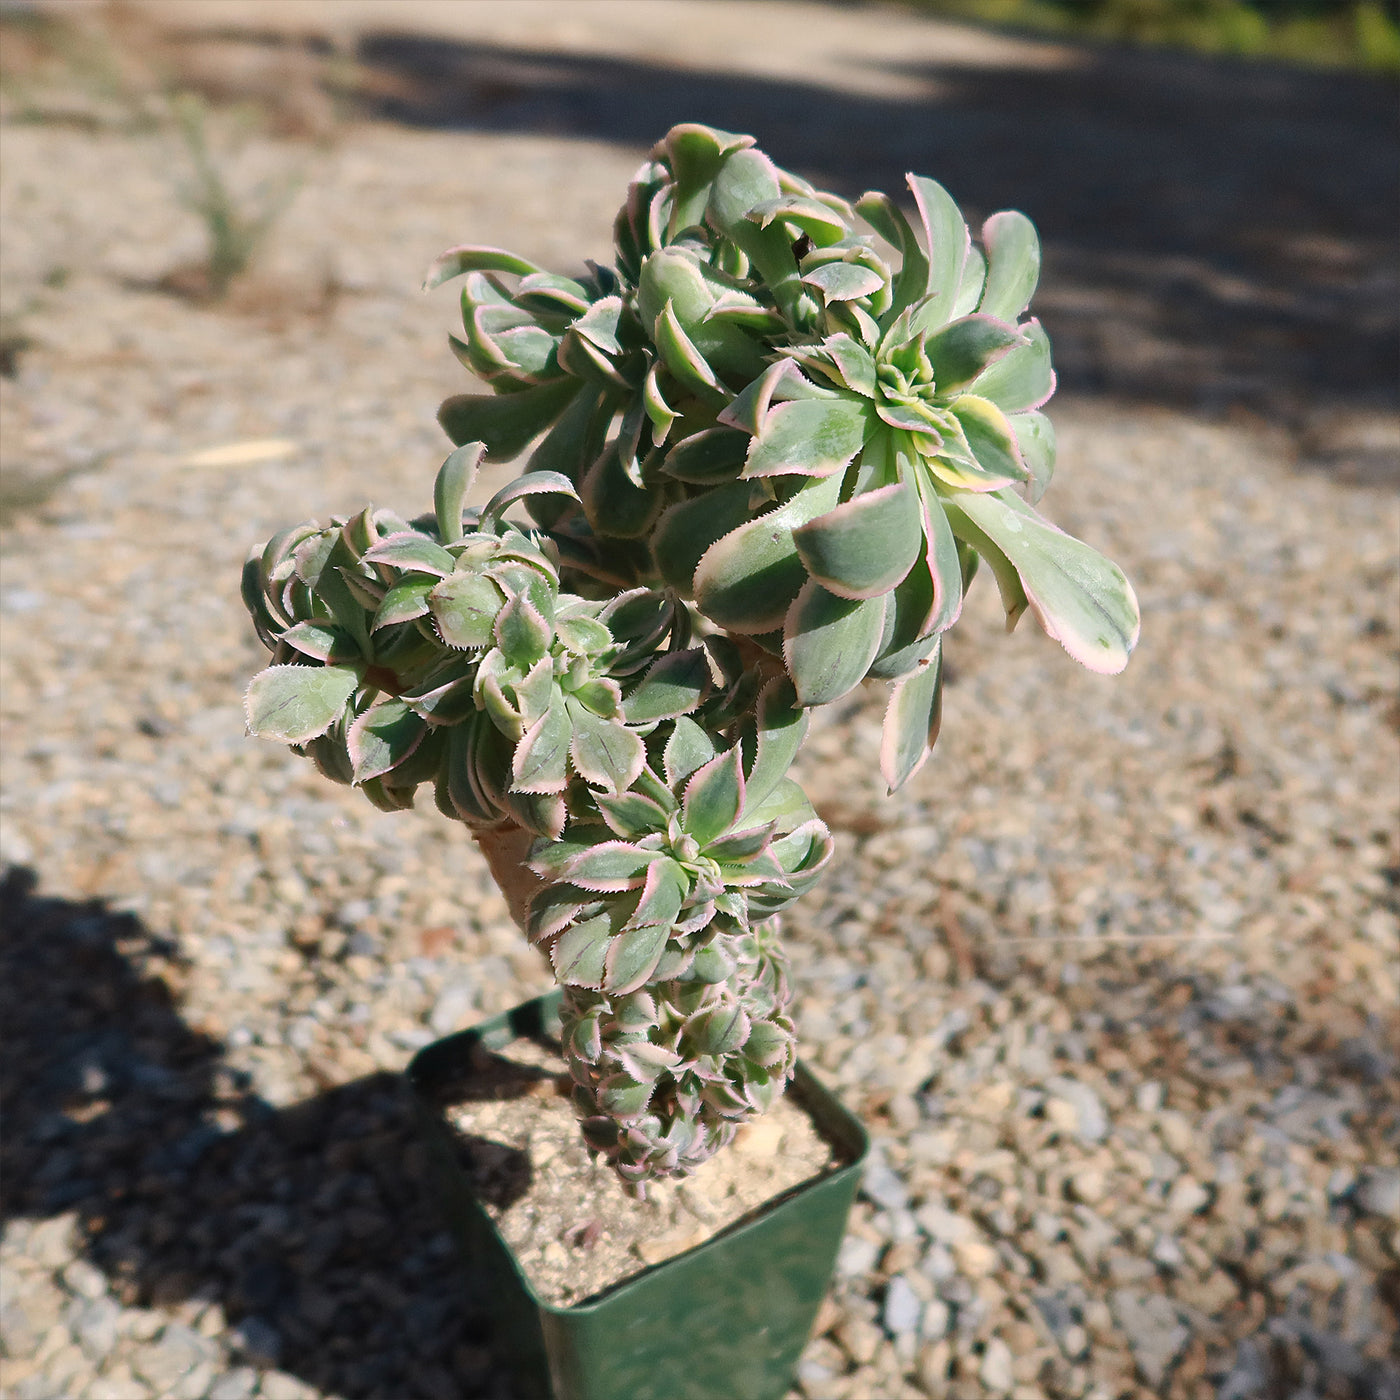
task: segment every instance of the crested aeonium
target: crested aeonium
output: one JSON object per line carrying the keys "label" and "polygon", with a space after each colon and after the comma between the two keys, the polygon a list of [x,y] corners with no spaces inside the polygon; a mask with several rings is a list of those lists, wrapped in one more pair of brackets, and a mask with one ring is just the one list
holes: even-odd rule
{"label": "crested aeonium", "polygon": [[[426,782],[440,811],[472,828],[519,921],[562,985],[563,1038],[585,1137],[630,1187],[693,1170],[781,1092],[797,1057],[778,916],[821,877],[831,836],[790,773],[812,710],[872,678],[890,683],[880,762],[891,791],[921,768],[939,731],[942,636],[955,622],[980,559],[996,576],[1010,628],[1025,610],[1078,661],[1099,672],[1121,671],[1138,637],[1138,605],[1122,571],[1034,510],[1054,468],[1055,437],[1042,408],[1055,387],[1047,336],[1027,311],[1039,274],[1039,244],[1029,220],[1014,211],[992,215],[975,243],[952,198],[935,182],[910,175],[915,221],[882,193],[849,203],[777,168],[748,138],[689,124],[671,130],[637,174],[615,224],[615,266],[560,277],[498,248],[454,247],[429,272],[429,287],[461,276],[464,335],[452,348],[491,391],[448,398],[438,417],[456,446],[438,474],[431,511],[406,521],[383,509],[284,531],[248,558],[243,595],[274,663],[252,680],[246,703],[251,732],[284,741],[388,811],[406,808]],[[467,504],[481,461],[509,461],[530,450],[526,470],[479,508]]]}

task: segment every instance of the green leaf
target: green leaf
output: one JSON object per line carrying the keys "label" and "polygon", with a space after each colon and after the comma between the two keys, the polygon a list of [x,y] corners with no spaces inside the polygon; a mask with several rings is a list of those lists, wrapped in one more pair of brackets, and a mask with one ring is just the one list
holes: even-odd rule
{"label": "green leaf", "polygon": [[793,531],[794,544],[809,574],[830,592],[848,599],[867,599],[887,593],[907,574],[919,552],[922,535],[922,515],[917,493],[905,483],[897,483],[862,493]]}
{"label": "green leaf", "polygon": [[754,144],[753,137],[733,134],[697,124],[686,123],[673,126],[664,140],[664,151],[670,163],[675,185],[673,196],[674,202],[668,233],[671,238],[686,228],[699,225],[703,219],[710,185],[727,155]]}
{"label": "green leaf", "polygon": [[403,700],[391,697],[378,700],[355,718],[347,731],[347,750],[353,766],[353,781],[358,784],[386,774],[411,755],[427,732],[425,723]]}
{"label": "green leaf", "polygon": [[1056,440],[1052,422],[1045,414],[1035,411],[1012,415],[1008,420],[1015,434],[1021,457],[1029,476],[1027,496],[1030,503],[1035,504],[1042,496],[1052,477],[1056,456]]}
{"label": "green leaf", "polygon": [[957,543],[943,507],[943,498],[937,493],[925,470],[916,467],[915,474],[923,506],[926,554],[933,590],[932,610],[929,618],[920,632],[940,632],[952,626],[961,613],[965,592],[965,587]]}
{"label": "green leaf", "polygon": [[839,242],[848,232],[845,220],[832,207],[813,197],[789,194],[760,202],[749,211],[748,217],[766,228],[776,220],[794,225],[809,236],[815,245],[822,247]]}
{"label": "green leaf", "polygon": [[940,396],[950,395],[968,386],[991,365],[1008,354],[1013,348],[1025,345],[1024,336],[1015,327],[980,313],[975,313],[952,322],[928,337],[925,343],[925,351],[933,369],[935,386]]}
{"label": "green leaf", "polygon": [[750,448],[743,474],[745,479],[790,473],[821,477],[840,471],[852,460],[868,438],[874,424],[873,406],[865,399],[840,397],[827,400],[804,400],[779,403],[770,408]]}
{"label": "green leaf", "polygon": [[391,586],[386,592],[375,614],[371,627],[372,632],[384,627],[406,622],[428,614],[430,610],[429,596],[441,581],[435,576],[410,575]]}
{"label": "green leaf", "polygon": [[802,588],[788,613],[784,629],[784,658],[799,701],[804,707],[830,703],[851,691],[865,676],[878,651],[883,634],[886,603],[884,595],[861,601],[836,596],[813,579]]}
{"label": "green leaf", "polygon": [[785,777],[806,735],[810,720],[807,711],[798,704],[795,690],[789,677],[777,677],[764,686],[758,697],[754,713],[756,732],[756,753],[746,781],[745,814],[746,818],[763,803]]}
{"label": "green leaf", "polygon": [[736,745],[718,755],[692,774],[685,787],[682,804],[681,822],[683,829],[703,847],[729,829],[742,809],[745,789],[740,748]]}
{"label": "green leaf", "polygon": [[568,784],[567,763],[572,732],[564,698],[556,690],[543,714],[529,727],[514,750],[512,791],[534,794],[562,792]]}
{"label": "green leaf", "polygon": [[595,618],[583,615],[556,617],[555,629],[559,642],[569,651],[577,655],[598,656],[614,644],[612,634],[606,626]]}
{"label": "green leaf", "polygon": [[674,444],[664,460],[663,470],[672,477],[685,482],[702,485],[713,485],[736,479],[742,471],[750,439],[748,434],[730,428],[716,427],[703,430]]}
{"label": "green leaf", "polygon": [[274,665],[260,672],[251,682],[244,702],[250,731],[257,737],[275,739],[292,744],[304,743],[324,733],[344,711],[345,706],[360,682],[355,669],[339,666]]}
{"label": "green leaf", "polygon": [[552,639],[552,626],[525,594],[515,594],[509,598],[496,616],[493,635],[508,664],[526,671],[545,655]]}
{"label": "green leaf", "polygon": [[694,572],[694,589],[698,608],[711,622],[730,631],[759,635],[778,628],[807,576],[792,537],[791,531],[837,505],[841,483],[839,474],[805,484],[787,505],[740,526],[707,548]]}
{"label": "green leaf", "polygon": [[522,276],[542,271],[536,265],[504,250],[488,246],[460,245],[447,250],[429,268],[423,284],[423,290],[430,290],[447,281],[471,271],[498,271]]}
{"label": "green leaf", "polygon": [[588,521],[597,536],[629,539],[642,537],[647,534],[663,503],[661,491],[638,487],[630,478],[621,459],[617,443],[612,443],[599,457],[583,478],[580,495]]}
{"label": "green leaf", "polygon": [[827,338],[823,343],[823,347],[848,388],[866,397],[874,398],[878,392],[878,382],[875,361],[868,351],[847,333],[839,333]]}
{"label": "green leaf", "polygon": [[987,276],[980,302],[980,310],[999,319],[1014,322],[1027,307],[1039,279],[1041,260],[1039,240],[1032,222],[1018,211],[1007,210],[994,214],[983,224],[982,237],[987,253]]}
{"label": "green leaf", "polygon": [[581,388],[579,381],[568,376],[514,392],[495,395],[455,395],[445,400],[439,409],[438,420],[451,441],[458,446],[481,440],[484,444],[487,460],[502,462],[515,457],[552,424]]}
{"label": "green leaf", "polygon": [[928,660],[894,687],[884,721],[880,754],[881,772],[892,794],[923,765],[937,737],[941,714],[942,675],[940,647],[934,651]]}
{"label": "green leaf", "polygon": [[929,261],[905,215],[888,195],[880,192],[869,192],[856,201],[856,210],[879,235],[900,251],[902,268],[895,274],[892,287],[893,301],[882,319],[887,326],[904,310],[926,294],[929,282]]}
{"label": "green leaf", "polygon": [[425,535],[414,531],[405,531],[392,534],[371,547],[364,555],[365,562],[387,565],[395,568],[423,572],[445,577],[453,572],[456,562],[455,557],[440,545]]}
{"label": "green leaf", "polygon": [[697,1053],[714,1056],[729,1054],[741,1048],[751,1032],[751,1021],[737,1001],[713,1010],[704,1012],[690,1020],[686,1025],[684,1033],[685,1041]]}
{"label": "green leaf", "polygon": [[676,720],[673,732],[664,749],[663,766],[667,781],[675,789],[715,756],[716,748],[708,733],[695,721],[686,716]]}
{"label": "green leaf", "polygon": [[970,449],[983,471],[999,485],[1027,481],[1029,474],[1021,458],[1020,450],[1010,422],[998,407],[989,400],[970,394],[963,394],[950,405],[950,411],[959,423]]}
{"label": "green leaf", "polygon": [[444,544],[452,543],[461,538],[463,509],[478,471],[480,461],[485,449],[484,443],[472,442],[457,448],[446,458],[435,479],[434,501],[439,537]]}
{"label": "green leaf", "polygon": [[563,984],[599,989],[603,984],[607,952],[613,937],[612,923],[607,914],[602,914],[567,929],[550,947],[550,958],[557,977]]}
{"label": "green leaf", "polygon": [[490,645],[494,639],[495,623],[505,601],[500,589],[488,577],[473,573],[453,574],[434,586],[427,597],[439,635],[448,646],[463,649],[474,649]]}
{"label": "green leaf", "polygon": [[683,903],[690,892],[691,880],[675,860],[664,858],[652,863],[647,870],[640,899],[636,909],[626,923],[628,928],[638,928],[655,924],[668,931],[678,918]]}
{"label": "green leaf", "polygon": [[995,559],[981,541],[988,541],[1015,567],[1030,607],[1043,629],[1075,659],[1093,671],[1112,674],[1123,670],[1139,636],[1140,614],[1135,594],[1122,571],[1092,548],[1050,524],[1008,492],[987,495],[959,494],[948,501],[949,514],[956,534],[969,523],[975,528],[963,536],[995,566]]}
{"label": "green leaf", "polygon": [[668,653],[657,660],[624,702],[624,711],[629,724],[643,724],[690,713],[697,708],[710,686],[710,675],[706,652],[697,648]]}
{"label": "green leaf", "polygon": [[970,234],[957,204],[942,186],[927,178],[912,174],[906,177],[915,200],[923,227],[928,250],[929,268],[925,294],[933,298],[933,319],[924,326],[925,330],[944,323],[952,318],[954,304],[970,242]]}
{"label": "green leaf", "polygon": [[342,628],[318,619],[299,622],[281,634],[281,640],[299,652],[324,664],[334,664],[361,659],[362,654],[353,637]]}
{"label": "green leaf", "polygon": [[1007,414],[1038,408],[1050,398],[1055,388],[1055,377],[1051,364],[1051,352],[1048,338],[1038,320],[1031,320],[1019,329],[1029,343],[1013,348],[981,373],[969,386],[972,392],[993,402]]}
{"label": "green leaf", "polygon": [[684,385],[692,391],[701,395],[723,393],[717,375],[702,352],[686,332],[677,318],[672,304],[668,301],[656,320],[654,332],[655,344],[669,371]]}
{"label": "green leaf", "polygon": [[874,293],[884,286],[885,280],[877,270],[859,263],[833,261],[821,265],[803,275],[803,282],[818,289],[827,303],[854,300]]}
{"label": "green leaf", "polygon": [[664,511],[659,518],[651,541],[653,553],[665,582],[685,599],[693,596],[695,570],[709,548],[751,518],[749,503],[751,488],[749,482],[737,481],[718,486],[691,500],[684,501]]}
{"label": "green leaf", "polygon": [[562,876],[568,882],[588,891],[615,893],[640,887],[651,864],[662,858],[659,852],[639,847],[620,840],[609,840],[590,846],[571,859],[563,868]]}
{"label": "green leaf", "polygon": [[610,830],[624,840],[631,841],[649,833],[666,831],[667,813],[658,803],[641,793],[633,790],[614,794],[597,794],[594,801]]}
{"label": "green leaf", "polygon": [[481,521],[499,520],[506,509],[520,500],[537,495],[562,495],[578,500],[578,493],[572,481],[562,474],[550,471],[531,471],[517,477],[493,495],[480,512]]}
{"label": "green leaf", "polygon": [[640,737],[617,721],[601,718],[576,701],[570,700],[567,707],[574,731],[570,751],[576,771],[589,783],[613,791],[625,789],[635,780],[645,762],[645,751]]}

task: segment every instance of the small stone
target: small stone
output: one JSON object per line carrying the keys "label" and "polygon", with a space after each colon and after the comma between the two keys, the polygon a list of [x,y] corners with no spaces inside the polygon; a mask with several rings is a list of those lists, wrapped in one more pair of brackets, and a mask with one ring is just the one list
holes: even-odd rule
{"label": "small stone", "polygon": [[868,1365],[878,1352],[882,1339],[881,1330],[870,1321],[855,1315],[848,1315],[834,1331],[834,1338],[857,1365]]}
{"label": "small stone", "polygon": [[1100,1142],[1108,1133],[1109,1121],[1101,1101],[1095,1091],[1082,1081],[1063,1076],[1051,1076],[1046,1080],[1045,1088],[1051,1096],[1046,1106],[1046,1113],[1056,1125],[1074,1133],[1085,1143]]}
{"label": "small stone", "polygon": [[1160,1108],[1164,1100],[1164,1087],[1159,1081],[1147,1081],[1138,1086],[1134,1095],[1134,1102],[1139,1111],[1148,1114],[1155,1114]]}
{"label": "small stone", "polygon": [[862,1181],[861,1190],[866,1197],[886,1210],[896,1211],[905,1209],[908,1204],[908,1191],[902,1179],[886,1164],[877,1160],[872,1162],[867,1168]]}
{"label": "small stone", "polygon": [[849,1233],[842,1242],[837,1258],[836,1273],[843,1278],[854,1278],[869,1274],[876,1268],[882,1251],[880,1243]]}
{"label": "small stone", "polygon": [[1352,1191],[1352,1198],[1361,1209],[1371,1215],[1400,1222],[1400,1170],[1389,1168],[1371,1168],[1364,1173]]}
{"label": "small stone", "polygon": [[1174,1183],[1168,1195],[1166,1203],[1168,1209],[1180,1215],[1195,1215],[1210,1203],[1211,1193],[1189,1174],[1183,1174]]}
{"label": "small stone", "polygon": [[927,1203],[914,1212],[917,1223],[932,1239],[947,1246],[971,1237],[975,1232],[975,1228],[969,1220],[933,1203]]}
{"label": "small stone", "polygon": [[1015,1384],[1012,1352],[1004,1341],[994,1336],[988,1341],[978,1373],[979,1379],[985,1388],[998,1394],[1009,1392]]}
{"label": "small stone", "polygon": [[220,1376],[208,1390],[208,1400],[249,1400],[257,1386],[257,1372],[250,1367],[238,1367]]}
{"label": "small stone", "polygon": [[882,1321],[886,1331],[895,1338],[914,1334],[919,1327],[923,1313],[923,1305],[918,1295],[908,1279],[902,1273],[891,1279],[886,1292],[882,1313]]}
{"label": "small stone", "polygon": [[107,1280],[100,1270],[85,1259],[76,1259],[63,1270],[62,1279],[66,1288],[77,1296],[89,1299],[95,1299],[104,1296],[107,1291]]}
{"label": "small stone", "polygon": [[1152,1248],[1150,1256],[1153,1262],[1165,1269],[1174,1272],[1182,1268],[1185,1263],[1185,1258],[1175,1237],[1165,1234],[1158,1237]]}
{"label": "small stone", "polygon": [[1155,1388],[1160,1387],[1172,1365],[1180,1355],[1191,1335],[1172,1303],[1161,1294],[1135,1292],[1120,1288],[1114,1291],[1109,1300],[1114,1321],[1128,1340],[1138,1370],[1146,1384]]}
{"label": "small stone", "polygon": [[170,1390],[182,1377],[206,1359],[210,1351],[210,1344],[191,1329],[180,1323],[170,1323],[163,1330],[154,1343],[138,1352],[133,1362],[137,1374],[150,1383],[158,1391]]}
{"label": "small stone", "polygon": [[1068,1180],[1069,1192],[1074,1199],[1083,1203],[1092,1204],[1102,1199],[1107,1188],[1107,1178],[1103,1172],[1090,1168],[1076,1173]]}
{"label": "small stone", "polygon": [[943,1300],[936,1298],[927,1303],[923,1309],[920,1330],[925,1340],[933,1342],[947,1334],[952,1315],[948,1306]]}
{"label": "small stone", "polygon": [[949,1393],[952,1351],[950,1342],[946,1339],[937,1341],[921,1349],[916,1364],[916,1371],[919,1387],[930,1400],[945,1400]]}
{"label": "small stone", "polygon": [[38,1222],[31,1229],[26,1247],[27,1256],[42,1267],[56,1271],[73,1259],[76,1221],[76,1215],[68,1213]]}
{"label": "small stone", "polygon": [[999,1261],[996,1250],[984,1241],[976,1239],[968,1239],[955,1244],[952,1252],[960,1270],[969,1277],[978,1278],[987,1276],[994,1272]]}

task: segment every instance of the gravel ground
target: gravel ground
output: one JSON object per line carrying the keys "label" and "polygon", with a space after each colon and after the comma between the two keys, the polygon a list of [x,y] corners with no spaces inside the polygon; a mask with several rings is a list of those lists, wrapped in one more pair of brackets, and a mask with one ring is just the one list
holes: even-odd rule
{"label": "gravel ground", "polygon": [[[416,293],[419,270],[462,237],[504,244],[562,270],[607,247],[611,216],[643,142],[361,119],[326,146],[258,139],[245,151],[246,175],[302,168],[306,180],[256,275],[227,308],[204,307],[159,290],[158,280],[199,253],[198,227],[172,205],[168,137],[62,120],[3,128],[4,307],[28,343],[3,382],[3,818],[4,1232],[0,1242],[0,1383],[13,1399],[511,1400],[509,1380],[494,1369],[476,1295],[434,1213],[397,1074],[416,1047],[547,987],[467,836],[430,811],[384,816],[280,749],[245,738],[238,693],[263,660],[236,596],[245,547],[286,522],[374,502],[420,510],[442,451],[433,410],[462,380],[443,343],[453,302]],[[1003,638],[993,589],[982,583],[954,645],[940,752],[908,790],[886,799],[876,781],[877,693],[822,716],[803,774],[841,844],[828,881],[789,921],[805,1054],[870,1125],[878,1150],[795,1394],[813,1399],[1400,1396],[1400,967],[1397,963],[1397,503],[1377,469],[1394,470],[1399,419],[1368,382],[1283,427],[1256,406],[1205,418],[1146,394],[1087,397],[1067,373],[1052,516],[1123,563],[1144,604],[1144,642],[1123,678],[1088,676],[1030,629]],[[806,36],[794,70],[810,85],[839,84],[831,44],[871,50],[871,12],[725,2],[761,41],[776,12]],[[877,44],[917,56],[932,44],[995,71],[1049,72],[1064,51],[886,16]],[[517,3],[499,10],[500,42],[525,43],[520,13],[555,17],[549,45],[582,54],[598,45],[578,6]],[[713,44],[713,4],[661,8]],[[1364,229],[1345,247],[1377,287]],[[633,46],[673,44],[654,20]],[[1195,406],[1220,406],[1207,373]]]}

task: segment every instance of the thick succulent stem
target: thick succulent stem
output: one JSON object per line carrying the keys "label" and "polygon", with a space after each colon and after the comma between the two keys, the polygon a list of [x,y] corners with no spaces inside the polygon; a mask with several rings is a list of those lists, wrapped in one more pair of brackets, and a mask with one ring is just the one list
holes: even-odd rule
{"label": "thick succulent stem", "polygon": [[523,933],[526,929],[530,902],[543,883],[526,863],[535,838],[534,834],[515,824],[509,823],[493,827],[473,829],[473,835],[506,902],[512,918]]}

